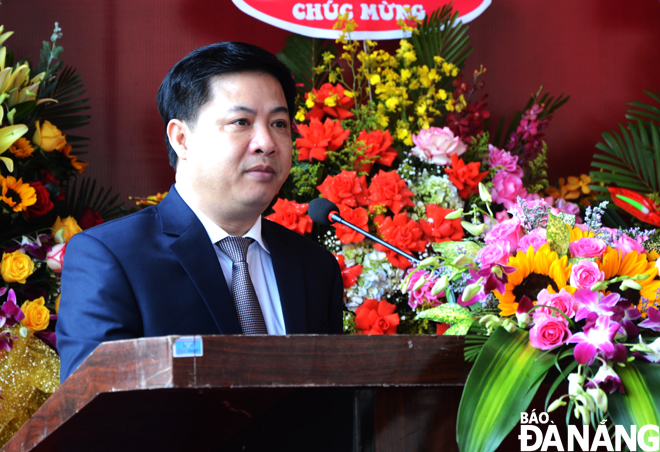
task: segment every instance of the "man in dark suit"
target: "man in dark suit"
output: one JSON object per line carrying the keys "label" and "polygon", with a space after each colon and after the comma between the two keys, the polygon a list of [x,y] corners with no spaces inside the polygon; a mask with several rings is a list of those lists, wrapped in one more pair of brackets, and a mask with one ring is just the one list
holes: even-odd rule
{"label": "man in dark suit", "polygon": [[[171,163],[176,171],[176,183],[164,200],[158,205],[74,235],[67,247],[62,276],[62,293],[57,328],[58,348],[62,362],[61,377],[63,382],[101,342],[151,336],[207,334],[318,334],[341,333],[341,304],[343,288],[339,267],[333,256],[317,244],[261,216],[289,174],[292,155],[291,123],[294,110],[295,86],[287,68],[271,54],[255,46],[239,43],[219,43],[192,52],[169,71],[158,92],[159,110],[166,126],[166,139]],[[242,257],[235,256],[234,247],[244,247]]]}

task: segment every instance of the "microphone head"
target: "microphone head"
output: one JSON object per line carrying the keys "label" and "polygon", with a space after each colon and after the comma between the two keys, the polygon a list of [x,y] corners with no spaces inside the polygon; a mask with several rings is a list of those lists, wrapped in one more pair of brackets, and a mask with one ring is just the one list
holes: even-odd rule
{"label": "microphone head", "polygon": [[334,213],[338,214],[339,210],[336,205],[327,199],[323,198],[314,198],[309,204],[308,213],[314,222],[324,225],[330,225],[335,222],[330,219],[330,215]]}

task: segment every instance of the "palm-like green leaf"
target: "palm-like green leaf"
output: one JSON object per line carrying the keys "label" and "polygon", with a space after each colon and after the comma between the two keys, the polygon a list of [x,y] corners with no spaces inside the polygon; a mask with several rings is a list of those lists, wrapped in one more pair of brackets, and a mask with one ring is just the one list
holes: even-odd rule
{"label": "palm-like green leaf", "polygon": [[[631,102],[631,107],[626,114],[628,121],[626,125],[619,124],[619,130],[602,133],[603,141],[595,145],[600,152],[595,153],[591,166],[596,169],[590,173],[591,180],[595,183],[590,189],[603,194],[598,196],[598,200],[612,200],[605,187],[615,185],[620,187],[638,191],[644,194],[657,193],[660,189],[660,106],[637,102]],[[656,92],[645,91],[654,101],[660,104],[660,95]]]}
{"label": "palm-like green leaf", "polygon": [[434,66],[434,57],[439,56],[462,69],[465,61],[472,50],[469,37],[467,33],[469,27],[460,21],[458,12],[453,11],[451,2],[425,18],[422,23],[417,29],[418,33],[414,33],[411,37],[420,65],[426,65],[430,67]]}
{"label": "palm-like green leaf", "polygon": [[[91,116],[83,113],[87,112],[90,108],[87,104],[88,99],[80,97],[85,93],[83,79],[74,68],[66,67],[59,73],[55,82],[50,84],[46,84],[44,90],[40,93],[40,97],[45,98],[53,98],[57,100],[57,103],[49,103],[44,106],[35,110],[35,114],[40,118],[44,120],[48,120],[60,129],[64,131],[80,127],[88,124]],[[82,147],[81,140],[85,138],[67,134],[67,142],[72,143],[72,147]]]}
{"label": "palm-like green leaf", "polygon": [[305,37],[295,34],[291,34],[285,41],[285,47],[276,55],[278,59],[284,63],[292,73],[296,82],[304,84],[304,92],[312,91],[312,88],[317,88],[326,81],[327,71],[322,74],[316,74],[314,68],[321,65],[323,61],[323,53],[329,52],[336,56],[336,50],[330,41]]}
{"label": "palm-like green leaf", "polygon": [[527,332],[520,330],[510,333],[499,327],[483,346],[466,382],[459,409],[457,427],[457,441],[462,452],[490,452],[495,451],[520,418],[520,413],[526,410],[546,374],[555,362],[554,355],[535,348],[530,345]]}
{"label": "palm-like green leaf", "polygon": [[97,190],[95,180],[87,179],[74,179],[67,192],[73,194],[68,198],[65,215],[70,215],[79,220],[85,206],[89,206],[93,210],[97,211],[102,218],[106,221],[110,219],[115,218],[123,214],[125,209],[122,202],[120,205],[117,201],[119,194],[115,194],[111,197],[112,188],[106,189],[103,187]]}

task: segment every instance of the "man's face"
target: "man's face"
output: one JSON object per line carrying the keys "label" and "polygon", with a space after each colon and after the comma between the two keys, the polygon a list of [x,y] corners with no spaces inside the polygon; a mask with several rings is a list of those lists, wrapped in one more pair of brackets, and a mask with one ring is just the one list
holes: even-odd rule
{"label": "man's face", "polygon": [[231,218],[261,214],[275,196],[288,175],[291,167],[292,150],[291,127],[286,100],[280,84],[273,76],[263,73],[246,72],[217,76],[209,81],[210,100],[199,109],[196,122],[188,127],[185,139],[185,162],[189,186],[197,199],[198,205],[207,215]]}

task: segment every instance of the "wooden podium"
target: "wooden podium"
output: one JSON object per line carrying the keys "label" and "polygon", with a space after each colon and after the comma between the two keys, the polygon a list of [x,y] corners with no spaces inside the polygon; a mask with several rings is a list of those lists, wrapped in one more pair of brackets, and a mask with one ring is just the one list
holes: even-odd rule
{"label": "wooden podium", "polygon": [[[79,367],[5,446],[2,451],[95,451],[159,451],[305,451],[318,452],[329,450],[364,452],[423,451],[456,451],[455,426],[458,404],[470,366],[463,359],[463,338],[435,336],[216,336],[179,337],[171,336],[104,343]],[[197,356],[176,357],[186,350]]]}

